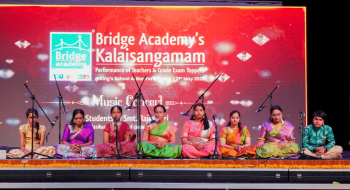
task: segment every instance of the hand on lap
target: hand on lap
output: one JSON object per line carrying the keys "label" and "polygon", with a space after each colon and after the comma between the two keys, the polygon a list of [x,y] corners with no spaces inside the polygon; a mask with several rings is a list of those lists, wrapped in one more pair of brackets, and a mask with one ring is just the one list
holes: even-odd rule
{"label": "hand on lap", "polygon": [[282,150],[286,147],[287,143],[287,141],[281,141],[277,144],[279,144],[279,148]]}
{"label": "hand on lap", "polygon": [[240,145],[238,145],[233,148],[238,152],[240,152],[242,148]]}
{"label": "hand on lap", "polygon": [[264,143],[264,141],[259,140],[256,147],[258,148],[256,149],[261,149],[263,147]]}

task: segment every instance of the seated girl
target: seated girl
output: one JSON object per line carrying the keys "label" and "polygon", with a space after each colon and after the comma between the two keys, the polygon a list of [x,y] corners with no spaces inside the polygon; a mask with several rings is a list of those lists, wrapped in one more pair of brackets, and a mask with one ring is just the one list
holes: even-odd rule
{"label": "seated girl", "polygon": [[103,136],[103,144],[96,145],[97,155],[99,157],[110,157],[116,154],[117,147],[116,146],[116,126],[118,126],[118,131],[121,147],[121,149],[119,153],[121,155],[130,156],[135,155],[137,154],[136,149],[136,143],[132,141],[134,141],[136,137],[135,132],[130,129],[129,125],[125,122],[120,121],[122,114],[122,109],[120,106],[116,105],[111,108],[111,116],[112,118],[116,118],[116,123],[113,122],[106,125],[104,129]]}
{"label": "seated girl", "polygon": [[257,158],[281,158],[285,157],[294,158],[299,158],[299,150],[300,150],[299,146],[295,141],[296,139],[294,135],[294,126],[289,122],[283,119],[282,112],[282,108],[277,105],[270,107],[270,119],[264,123],[263,123],[261,127],[257,145]]}
{"label": "seated girl", "polygon": [[[29,108],[26,113],[26,117],[28,122],[28,124],[21,125],[19,128],[20,140],[20,149],[14,149],[12,150],[8,153],[9,157],[13,158],[22,157],[27,154],[31,152],[32,148],[32,120],[34,120],[34,129],[33,148],[34,152],[49,156],[53,156],[55,153],[55,148],[51,146],[44,146],[45,132],[46,128],[38,123],[38,111],[35,109]],[[38,155],[36,154],[32,157],[37,158],[47,158],[46,156]],[[32,115],[32,114],[34,110],[34,115]]]}
{"label": "seated girl", "polygon": [[86,123],[84,120],[85,115],[83,110],[79,109],[73,110],[73,115],[70,123],[68,123],[65,127],[62,138],[62,144],[56,145],[56,154],[62,155],[66,152],[68,157],[91,157],[93,152],[94,147],[93,142],[94,144],[94,130],[90,122]]}
{"label": "seated girl", "polygon": [[167,158],[177,158],[181,156],[182,146],[176,144],[176,135],[177,127],[173,123],[164,120],[166,110],[163,105],[156,105],[154,108],[155,117],[160,120],[154,123],[153,123],[146,126],[143,132],[141,145],[140,150],[145,154],[152,157]]}
{"label": "seated girl", "polygon": [[226,156],[237,157],[246,157],[255,158],[256,156],[256,147],[252,145],[251,144],[251,139],[249,131],[247,127],[242,125],[240,119],[240,112],[236,110],[235,110],[230,113],[230,120],[227,125],[227,127],[223,128],[220,133],[220,146],[221,144],[220,150],[222,154],[222,155]]}
{"label": "seated girl", "polygon": [[[197,158],[208,157],[209,155],[213,155],[215,147],[215,128],[212,123],[208,119],[205,112],[205,108],[203,104],[198,103],[193,106],[193,114],[190,119],[184,125],[182,132],[182,138],[181,136],[183,146],[182,151],[182,158]],[[220,155],[220,151],[218,148],[218,152]]]}

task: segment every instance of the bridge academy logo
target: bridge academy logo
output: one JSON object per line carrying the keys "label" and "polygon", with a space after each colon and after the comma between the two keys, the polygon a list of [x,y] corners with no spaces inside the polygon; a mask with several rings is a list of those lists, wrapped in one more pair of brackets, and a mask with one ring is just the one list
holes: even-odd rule
{"label": "bridge academy logo", "polygon": [[92,33],[76,32],[51,32],[50,35],[50,80],[55,80],[56,75],[56,80],[65,81],[91,81],[92,75],[92,37]]}

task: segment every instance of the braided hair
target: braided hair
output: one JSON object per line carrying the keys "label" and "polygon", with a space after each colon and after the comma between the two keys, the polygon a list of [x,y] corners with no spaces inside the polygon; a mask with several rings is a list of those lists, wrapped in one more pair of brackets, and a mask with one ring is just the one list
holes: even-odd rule
{"label": "braided hair", "polygon": [[[31,108],[29,108],[26,112],[26,118],[28,118],[30,114],[34,112],[34,116],[33,114],[32,117],[32,121],[35,114],[36,117],[37,116],[38,118],[38,112],[35,108],[34,110]],[[40,140],[39,133],[39,126],[40,126],[38,122],[36,122],[36,126],[34,127],[38,130],[36,130],[35,139]]]}

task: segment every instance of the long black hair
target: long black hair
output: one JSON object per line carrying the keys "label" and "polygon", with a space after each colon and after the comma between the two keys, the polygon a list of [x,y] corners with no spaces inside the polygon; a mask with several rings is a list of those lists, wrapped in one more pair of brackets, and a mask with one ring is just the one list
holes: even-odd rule
{"label": "long black hair", "polygon": [[[39,117],[38,115],[38,111],[36,109],[32,110],[34,109],[30,108],[26,111],[26,117],[27,119],[32,112],[33,114],[33,110],[34,111],[34,115],[31,116],[34,117],[35,114],[38,118]],[[35,128],[37,129],[35,137],[37,140],[40,140],[39,133],[39,126],[40,126],[38,122],[36,122],[36,124]],[[32,118],[33,121],[34,118]]]}
{"label": "long black hair", "polygon": [[[237,110],[233,110],[230,114],[230,118],[228,123],[227,126],[231,126],[231,118],[234,113],[236,113],[240,116],[238,117],[241,118],[241,115],[239,111]],[[238,127],[240,134],[242,130],[241,126],[242,124],[241,123],[241,119],[238,124]]]}
{"label": "long black hair", "polygon": [[[79,113],[83,115],[83,119],[85,116],[85,114],[83,110],[81,109],[76,109],[73,111],[72,118],[70,124],[73,125],[74,125],[74,118],[78,113],[79,115]],[[83,125],[85,126],[86,122],[84,121]]]}
{"label": "long black hair", "polygon": [[[208,130],[209,128],[209,124],[208,119],[206,113],[204,113],[203,118],[200,120],[204,122],[204,130]],[[194,114],[196,107],[200,106],[201,107],[202,107],[205,112],[205,108],[203,104],[199,103],[198,103],[194,105],[193,108],[193,113],[190,119],[191,120],[195,120],[195,116]]]}

